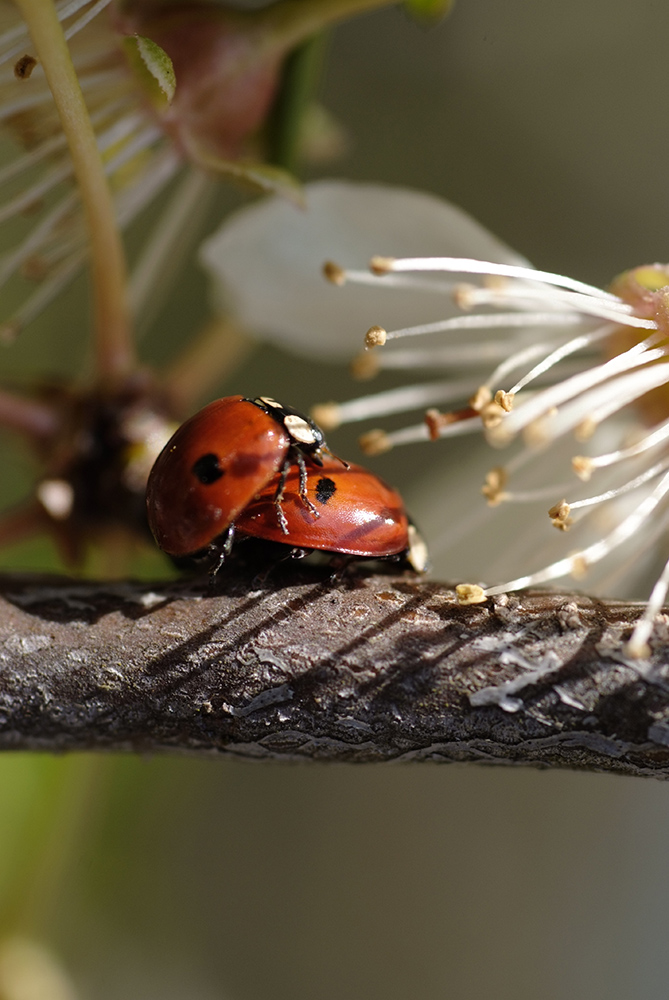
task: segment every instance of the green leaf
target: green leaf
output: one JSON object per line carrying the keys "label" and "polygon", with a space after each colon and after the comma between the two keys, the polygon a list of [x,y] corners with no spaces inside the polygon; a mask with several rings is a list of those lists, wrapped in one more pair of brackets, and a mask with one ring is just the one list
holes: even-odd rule
{"label": "green leaf", "polygon": [[123,38],[123,45],[128,61],[144,88],[153,105],[158,111],[163,110],[172,102],[176,87],[176,80],[172,61],[166,52],[156,43],[150,39],[139,35],[133,35]]}
{"label": "green leaf", "polygon": [[404,0],[405,7],[412,16],[420,20],[436,20],[445,16],[449,13],[454,4],[454,0]]}

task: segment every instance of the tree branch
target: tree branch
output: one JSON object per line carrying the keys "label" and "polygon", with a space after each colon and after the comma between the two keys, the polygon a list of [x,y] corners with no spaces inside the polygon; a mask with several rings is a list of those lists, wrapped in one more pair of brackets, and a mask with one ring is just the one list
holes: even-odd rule
{"label": "tree branch", "polygon": [[410,760],[465,761],[563,766],[659,776],[669,776],[669,628],[661,621],[654,632],[652,659],[636,662],[625,655],[623,642],[640,611],[635,605],[541,591],[506,596],[479,606],[460,607],[448,586],[400,576],[358,576],[345,583],[329,584],[317,567],[291,566],[288,581],[257,586],[240,572],[211,591],[202,583],[95,583],[31,576],[0,577],[0,748],[17,749],[226,752],[239,757],[352,761]]}

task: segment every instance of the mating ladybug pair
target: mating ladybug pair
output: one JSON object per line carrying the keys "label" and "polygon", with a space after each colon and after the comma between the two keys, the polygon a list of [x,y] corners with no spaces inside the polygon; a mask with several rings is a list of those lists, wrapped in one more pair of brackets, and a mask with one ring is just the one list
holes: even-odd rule
{"label": "mating ladybug pair", "polygon": [[409,521],[399,494],[369,471],[336,458],[327,447],[321,429],[306,416],[265,396],[251,399],[233,395],[212,402],[184,423],[175,433],[154,464],[147,486],[147,508],[150,527],[161,549],[173,557],[184,557],[208,551],[221,565],[230,552],[235,536],[248,536],[289,546],[292,556],[316,550],[365,558],[399,558],[420,573],[425,569],[427,558],[424,543]]}

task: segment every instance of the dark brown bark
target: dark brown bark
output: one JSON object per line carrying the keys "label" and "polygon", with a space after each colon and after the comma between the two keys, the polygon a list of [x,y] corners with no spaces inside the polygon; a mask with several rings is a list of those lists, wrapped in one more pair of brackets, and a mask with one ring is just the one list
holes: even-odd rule
{"label": "dark brown bark", "polygon": [[226,752],[237,757],[350,761],[469,761],[573,767],[666,777],[669,773],[669,642],[666,624],[657,624],[651,660],[633,661],[622,646],[640,606],[541,591],[509,596],[477,606],[459,607],[449,586],[400,576],[359,576],[333,585],[316,569],[295,565],[281,584],[255,585],[241,573],[211,591],[204,583],[95,583],[22,576],[0,578],[0,748],[9,749]]}

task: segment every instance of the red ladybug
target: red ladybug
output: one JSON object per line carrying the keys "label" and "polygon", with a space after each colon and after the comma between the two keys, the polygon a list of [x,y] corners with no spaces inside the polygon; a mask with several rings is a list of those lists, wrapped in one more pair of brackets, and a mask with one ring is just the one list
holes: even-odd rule
{"label": "red ladybug", "polygon": [[274,483],[270,482],[245,508],[237,518],[235,524],[236,532],[270,541],[287,543],[300,548],[322,550],[364,557],[386,557],[404,552],[408,547],[408,518],[399,494],[366,469],[355,465],[345,468],[331,459],[320,466],[307,468],[307,496],[319,517],[314,516],[300,494],[298,471],[292,468],[287,474],[282,505],[287,531],[283,531],[276,515],[274,501]]}
{"label": "red ladybug", "polygon": [[231,524],[253,497],[278,473],[280,477],[276,487],[278,519],[282,523],[281,507],[282,485],[292,464],[296,463],[300,471],[301,493],[307,505],[305,455],[312,462],[319,464],[323,451],[329,454],[321,429],[305,415],[268,397],[248,399],[238,395],[214,401],[185,422],[172,437],[155,462],[147,486],[147,508],[150,527],[160,547],[169,554],[177,557],[189,555],[206,547]]}
{"label": "red ladybug", "polygon": [[148,521],[159,546],[173,557],[189,556],[207,549],[219,556],[219,566],[231,550],[235,532],[304,550],[320,550],[372,559],[403,555],[416,570],[423,571],[427,560],[424,546],[408,521],[400,495],[367,470],[336,459],[327,448],[322,431],[308,417],[266,396],[251,400],[236,395],[213,402],[183,424],[160,454],[149,477],[147,496]]}

